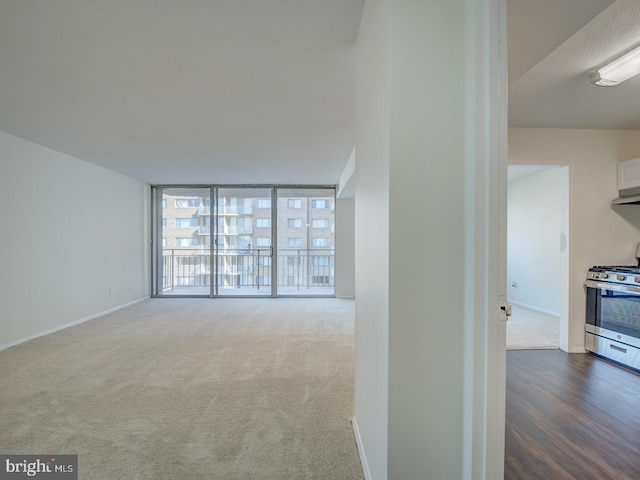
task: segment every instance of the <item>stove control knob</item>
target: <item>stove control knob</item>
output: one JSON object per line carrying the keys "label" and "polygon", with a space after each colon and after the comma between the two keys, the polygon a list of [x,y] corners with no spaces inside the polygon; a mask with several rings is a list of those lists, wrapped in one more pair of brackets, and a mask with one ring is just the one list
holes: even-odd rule
{"label": "stove control knob", "polygon": [[592,277],[598,279],[596,278],[600,278],[600,274],[598,273],[594,273],[593,272]]}
{"label": "stove control knob", "polygon": [[617,279],[618,281],[622,281],[626,280],[626,276],[622,275],[617,275]]}
{"label": "stove control knob", "polygon": [[600,278],[606,279],[610,277],[609,276],[607,273],[602,273],[600,276]]}
{"label": "stove control knob", "polygon": [[640,277],[635,277],[634,279],[635,283],[640,283]]}

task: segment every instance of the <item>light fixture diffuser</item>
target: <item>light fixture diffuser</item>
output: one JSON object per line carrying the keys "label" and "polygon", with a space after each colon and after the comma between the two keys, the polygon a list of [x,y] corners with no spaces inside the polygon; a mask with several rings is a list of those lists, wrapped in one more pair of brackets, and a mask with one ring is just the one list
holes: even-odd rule
{"label": "light fixture diffuser", "polygon": [[592,73],[589,77],[592,84],[602,86],[615,86],[627,80],[640,73],[640,46],[627,53]]}

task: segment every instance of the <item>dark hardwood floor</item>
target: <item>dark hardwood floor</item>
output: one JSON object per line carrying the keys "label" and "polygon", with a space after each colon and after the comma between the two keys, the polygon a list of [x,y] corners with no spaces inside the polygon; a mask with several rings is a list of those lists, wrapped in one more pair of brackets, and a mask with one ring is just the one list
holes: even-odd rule
{"label": "dark hardwood floor", "polygon": [[505,480],[530,479],[605,480],[640,479],[640,375],[589,354],[567,354],[559,350],[515,350],[507,352]]}

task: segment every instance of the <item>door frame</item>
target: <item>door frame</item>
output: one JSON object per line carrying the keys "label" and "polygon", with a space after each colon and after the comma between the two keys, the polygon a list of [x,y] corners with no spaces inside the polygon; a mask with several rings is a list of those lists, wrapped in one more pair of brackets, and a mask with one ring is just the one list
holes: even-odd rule
{"label": "door frame", "polygon": [[465,27],[466,135],[466,167],[465,228],[467,232],[465,244],[466,263],[465,282],[465,340],[464,415],[463,478],[492,480],[504,478],[505,395],[506,391],[506,315],[500,308],[506,305],[506,210],[508,113],[507,108],[506,0],[465,0],[466,23]]}

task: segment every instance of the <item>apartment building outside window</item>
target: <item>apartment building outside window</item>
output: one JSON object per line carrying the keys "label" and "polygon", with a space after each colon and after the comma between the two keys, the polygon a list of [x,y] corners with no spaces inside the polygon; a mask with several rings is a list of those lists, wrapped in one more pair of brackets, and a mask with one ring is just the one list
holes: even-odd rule
{"label": "apartment building outside window", "polygon": [[198,225],[198,219],[196,218],[176,218],[175,221],[175,227],[178,228],[190,228],[197,227]]}
{"label": "apartment building outside window", "polygon": [[326,199],[320,199],[322,200],[317,199],[313,199],[312,201],[311,199],[311,208],[318,209],[326,209],[330,208],[330,201]]}
{"label": "apartment building outside window", "polygon": [[325,237],[317,237],[312,239],[312,246],[317,247],[328,247],[330,243],[329,238]]}
{"label": "apartment building outside window", "polygon": [[195,246],[197,245],[197,241],[195,238],[191,237],[176,237],[175,240],[175,246],[178,247],[188,247]]}
{"label": "apartment building outside window", "polygon": [[313,219],[311,225],[312,228],[329,228],[329,219]]}
{"label": "apartment building outside window", "polygon": [[313,256],[313,265],[316,266],[329,266],[330,262],[330,257],[328,256],[319,256],[315,255],[317,256]]}
{"label": "apartment building outside window", "polygon": [[196,208],[198,207],[200,203],[197,199],[185,198],[180,198],[182,199],[177,199],[175,200],[175,204],[176,208]]}
{"label": "apartment building outside window", "polygon": [[[335,189],[324,187],[220,187],[213,185],[204,187],[178,186],[153,187],[153,212],[155,241],[153,271],[153,296],[179,296],[333,295],[334,265]],[[277,212],[278,222],[272,221]]]}
{"label": "apartment building outside window", "polygon": [[300,248],[302,244],[301,238],[289,238],[287,244],[288,247],[291,248]]}
{"label": "apartment building outside window", "polygon": [[256,246],[261,247],[269,247],[271,244],[271,238],[267,237],[260,237],[256,238]]}

